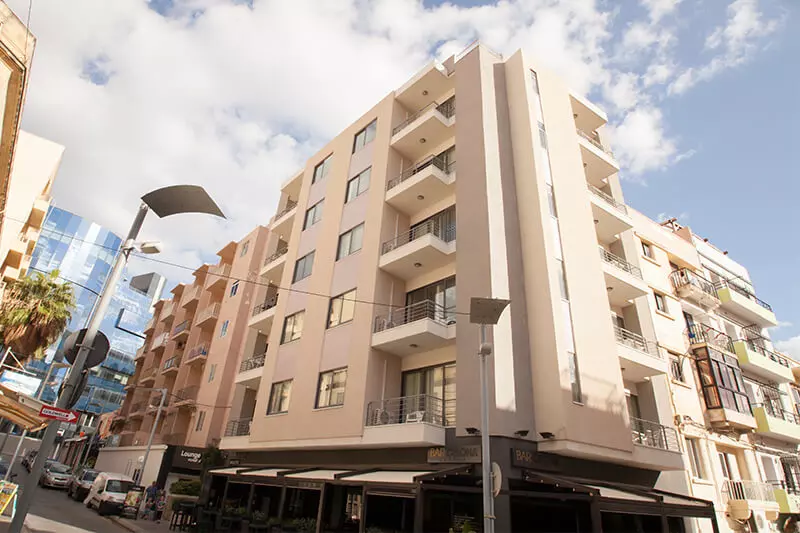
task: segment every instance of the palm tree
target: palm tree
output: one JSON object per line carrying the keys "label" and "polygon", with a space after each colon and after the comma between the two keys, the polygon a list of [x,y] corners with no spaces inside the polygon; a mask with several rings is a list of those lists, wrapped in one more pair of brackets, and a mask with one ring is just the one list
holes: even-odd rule
{"label": "palm tree", "polygon": [[38,358],[44,357],[45,349],[60,337],[68,325],[75,303],[75,299],[72,287],[68,284],[58,282],[59,272],[55,270],[47,274],[36,272],[32,275],[16,282],[7,290],[0,308],[0,325],[4,344],[9,347],[21,361],[31,356]]}

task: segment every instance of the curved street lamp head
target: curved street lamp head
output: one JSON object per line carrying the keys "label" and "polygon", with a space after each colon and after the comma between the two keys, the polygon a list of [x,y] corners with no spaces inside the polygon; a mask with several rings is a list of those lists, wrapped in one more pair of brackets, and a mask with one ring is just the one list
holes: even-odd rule
{"label": "curved street lamp head", "polygon": [[154,190],[144,195],[141,199],[155,214],[161,218],[176,214],[187,213],[201,213],[226,218],[220,209],[203,187],[196,185],[175,185]]}

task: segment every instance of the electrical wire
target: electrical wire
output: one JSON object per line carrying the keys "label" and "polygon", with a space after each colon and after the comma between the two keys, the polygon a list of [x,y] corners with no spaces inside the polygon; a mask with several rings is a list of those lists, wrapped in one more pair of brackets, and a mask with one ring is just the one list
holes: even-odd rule
{"label": "electrical wire", "polygon": [[[228,409],[232,407],[229,405],[216,405],[202,404],[195,401],[192,405],[197,406],[214,408],[215,409]],[[134,391],[134,393],[137,389],[148,390],[152,393],[159,392],[159,390],[151,387],[142,387],[134,386],[127,392]],[[168,396],[182,400],[186,400],[186,398],[183,398],[178,395],[168,391]],[[164,407],[169,407],[165,405]]]}

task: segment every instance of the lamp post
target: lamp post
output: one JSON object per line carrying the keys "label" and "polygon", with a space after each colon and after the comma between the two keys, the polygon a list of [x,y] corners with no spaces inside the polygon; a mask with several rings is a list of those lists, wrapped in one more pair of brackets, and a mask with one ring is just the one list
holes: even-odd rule
{"label": "lamp post", "polygon": [[478,351],[481,388],[481,452],[482,480],[483,514],[484,533],[494,533],[495,522],[492,475],[492,467],[490,454],[488,378],[487,358],[491,355],[493,346],[486,339],[486,325],[496,325],[501,315],[510,302],[503,299],[479,298],[472,297],[470,308],[470,323],[480,324],[480,342]]}
{"label": "lamp post", "polygon": [[[87,358],[92,348],[103,319],[110,304],[118,282],[132,252],[137,246],[136,240],[147,214],[151,209],[159,218],[184,213],[201,213],[224,217],[223,213],[202,187],[190,185],[177,185],[154,190],[144,195],[134,220],[116,258],[102,291],[91,313],[88,326],[71,369],[55,406],[64,409],[70,408],[75,391],[79,387]],[[40,448],[18,503],[17,511],[9,529],[9,533],[21,533],[25,519],[33,499],[35,484],[31,481],[39,479],[46,460],[51,452],[59,427],[58,422],[51,422],[46,429],[41,442]],[[158,252],[158,246],[152,243],[142,243],[141,248],[144,253]]]}

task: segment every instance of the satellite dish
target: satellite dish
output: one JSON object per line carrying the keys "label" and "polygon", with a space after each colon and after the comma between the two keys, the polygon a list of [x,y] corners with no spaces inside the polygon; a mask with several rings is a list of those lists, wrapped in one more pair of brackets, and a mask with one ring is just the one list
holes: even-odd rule
{"label": "satellite dish", "polygon": [[[108,338],[99,330],[95,337],[93,345],[87,357],[85,368],[92,368],[98,365],[104,361],[110,348],[110,344]],[[76,358],[87,329],[84,328],[69,335],[63,346],[64,353],[64,357],[70,364],[74,364]]]}
{"label": "satellite dish", "polygon": [[502,485],[502,472],[500,467],[497,462],[492,462],[492,491],[495,498],[499,495]]}

